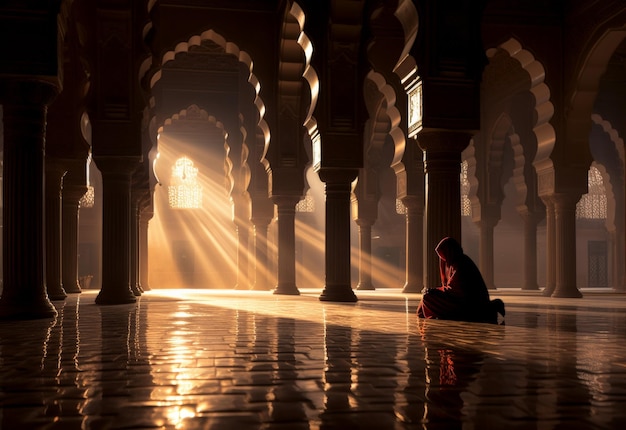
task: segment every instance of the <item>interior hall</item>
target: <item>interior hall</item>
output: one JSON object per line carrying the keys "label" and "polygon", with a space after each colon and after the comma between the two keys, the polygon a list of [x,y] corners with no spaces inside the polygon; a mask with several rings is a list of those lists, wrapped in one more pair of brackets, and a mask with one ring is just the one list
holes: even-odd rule
{"label": "interior hall", "polygon": [[[617,0],[0,0],[0,178],[1,182],[0,351],[0,429],[215,428],[347,429],[550,428],[615,429],[626,425],[626,412],[621,409],[626,393],[626,3]],[[491,298],[503,300],[507,310],[495,324],[417,318],[416,309],[425,292],[442,284],[436,245],[445,237],[455,238],[479,268]]]}

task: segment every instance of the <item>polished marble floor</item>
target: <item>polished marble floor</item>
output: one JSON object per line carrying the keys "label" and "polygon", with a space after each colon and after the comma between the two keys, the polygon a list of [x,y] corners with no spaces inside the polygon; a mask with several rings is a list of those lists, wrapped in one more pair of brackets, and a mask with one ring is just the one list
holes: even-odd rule
{"label": "polished marble floor", "polygon": [[354,305],[319,302],[319,290],[302,290],[302,296],[279,296],[266,292],[219,290],[156,290],[145,293],[134,305],[95,306],[96,291],[88,290],[55,304],[59,316],[54,320],[0,322],[0,429],[288,429],[626,429],[626,294],[586,293],[584,299],[555,299],[518,291],[494,291],[492,297],[501,297],[507,305],[506,323],[497,325],[416,319],[415,312],[420,294],[404,295],[397,290],[382,289],[369,292],[356,291],[360,301]]}

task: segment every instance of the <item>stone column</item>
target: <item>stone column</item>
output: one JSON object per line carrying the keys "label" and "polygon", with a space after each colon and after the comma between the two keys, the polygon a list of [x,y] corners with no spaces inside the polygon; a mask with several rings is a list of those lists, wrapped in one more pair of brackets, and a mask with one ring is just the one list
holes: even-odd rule
{"label": "stone column", "polygon": [[546,208],[546,285],[541,294],[545,296],[551,296],[555,289],[556,285],[556,244],[555,221],[555,207],[552,198],[548,197],[542,197]]}
{"label": "stone column", "polygon": [[523,219],[524,223],[524,284],[522,288],[524,290],[538,290],[539,288],[537,281],[537,259],[536,255],[537,251],[537,217],[535,213],[531,212],[524,206],[519,212]]}
{"label": "stone column", "polygon": [[255,265],[255,282],[253,288],[255,290],[261,290],[265,291],[270,289],[268,267],[268,236],[269,220],[253,220],[254,228]]}
{"label": "stone column", "polygon": [[139,161],[138,157],[127,157],[119,156],[107,157],[103,156],[95,159],[96,163],[102,174],[103,190],[102,276],[102,284],[101,289],[96,299],[96,304],[109,305],[135,302],[136,298],[130,287],[130,240],[131,228],[130,224],[131,204],[131,176],[133,171],[138,165]]}
{"label": "stone column", "polygon": [[146,209],[142,210],[140,215],[139,232],[139,277],[141,289],[144,291],[150,291],[148,268],[149,270],[148,259],[148,234],[149,222],[152,218],[154,213],[152,209]]}
{"label": "stone column", "polygon": [[576,232],[575,219],[576,205],[581,195],[567,194],[554,194],[556,242],[556,287],[551,297],[563,297],[578,298],[583,296],[576,286]]}
{"label": "stone column", "polygon": [[139,206],[140,196],[131,191],[131,202],[130,225],[130,259],[129,263],[130,281],[130,286],[131,290],[135,296],[140,296],[142,292],[139,281],[139,229],[140,215]]}
{"label": "stone column", "polygon": [[237,247],[237,283],[234,289],[246,290],[250,289],[248,273],[249,260],[248,256],[249,234],[249,228],[247,223],[243,222],[237,222],[237,228],[236,226],[238,240]]}
{"label": "stone column", "polygon": [[351,184],[358,174],[358,170],[342,169],[322,169],[319,173],[320,178],[325,184],[326,201],[325,246],[325,253],[326,279],[324,289],[319,298],[323,301],[354,302],[358,300],[352,289],[351,282],[351,260],[350,225],[351,219],[350,212]]}
{"label": "stone column", "polygon": [[57,315],[57,311],[51,303],[47,295],[45,279],[44,188],[44,150],[47,104],[51,102],[58,89],[49,82],[39,81],[0,82],[0,100],[3,106],[4,142],[3,181],[3,290],[0,299],[0,319],[24,319],[51,318]]}
{"label": "stone column", "polygon": [[274,203],[277,205],[278,221],[278,276],[277,285],[274,290],[274,294],[300,295],[296,282],[295,276],[296,272],[295,245],[295,206],[299,200],[299,196],[273,196]]}
{"label": "stone column", "polygon": [[357,289],[362,290],[375,290],[372,280],[372,237],[371,235],[372,223],[363,219],[356,220],[358,226],[359,244],[359,282],[357,285]]}
{"label": "stone column", "polygon": [[406,282],[403,288],[403,293],[416,293],[421,292],[424,288],[424,277],[423,264],[424,254],[423,231],[423,216],[424,204],[417,196],[408,196],[401,199],[406,209],[406,237],[405,241],[406,251]]}
{"label": "stone column", "polygon": [[486,216],[478,222],[480,230],[479,253],[479,260],[480,270],[488,290],[496,289],[494,278],[494,229],[497,224],[498,220],[497,218]]}
{"label": "stone column", "polygon": [[62,262],[62,276],[64,289],[68,293],[80,293],[81,289],[78,279],[78,228],[79,206],[80,198],[84,195],[87,190],[86,185],[66,184],[63,189],[63,226],[62,230],[63,238],[62,251],[63,249]]}
{"label": "stone column", "polygon": [[61,246],[62,226],[61,222],[62,216],[61,198],[62,182],[63,178],[67,172],[66,168],[57,160],[48,159],[45,163],[45,211],[46,217],[45,221],[46,253],[46,283],[48,296],[50,300],[64,300],[67,296],[62,284],[62,255]]}
{"label": "stone column", "polygon": [[460,173],[461,153],[468,145],[471,137],[470,133],[450,131],[422,131],[418,137],[418,143],[425,152],[424,163],[426,186],[425,206],[426,228],[426,251],[425,286],[430,289],[439,285],[440,279],[438,259],[434,250],[439,241],[445,237],[452,237],[461,243]]}

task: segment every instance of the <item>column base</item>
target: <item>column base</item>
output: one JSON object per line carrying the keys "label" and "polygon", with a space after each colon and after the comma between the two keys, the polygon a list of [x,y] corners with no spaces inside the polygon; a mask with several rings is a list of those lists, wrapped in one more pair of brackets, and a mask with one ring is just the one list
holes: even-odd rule
{"label": "column base", "polygon": [[95,303],[101,305],[111,305],[122,304],[135,303],[137,300],[136,296],[132,293],[129,286],[129,289],[126,291],[122,291],[108,292],[103,289],[101,290],[95,300]]}
{"label": "column base", "polygon": [[292,295],[300,295],[300,293],[296,285],[294,284],[280,284],[276,286],[277,287],[273,290],[273,294]]}
{"label": "column base", "polygon": [[63,292],[56,292],[54,293],[48,292],[48,299],[52,301],[61,301],[66,299],[68,295]]}
{"label": "column base", "polygon": [[67,296],[67,294],[62,285],[58,284],[57,285],[53,285],[47,284],[47,287],[46,287],[48,299],[52,301],[57,301],[64,300]]}
{"label": "column base", "polygon": [[135,297],[141,296],[142,292],[140,287],[137,285],[133,285],[132,287],[131,285],[131,290],[134,296],[137,296]]}
{"label": "column base", "polygon": [[56,309],[48,299],[41,299],[34,302],[33,301],[9,300],[0,300],[0,320],[28,320],[37,319],[54,318],[58,315]]}
{"label": "column base", "polygon": [[357,302],[358,300],[352,289],[350,285],[332,285],[334,286],[325,285],[324,289],[319,298],[320,301],[347,302]]}
{"label": "column base", "polygon": [[412,284],[406,283],[402,289],[402,293],[423,293],[424,289],[422,285],[416,284]]}
{"label": "column base", "polygon": [[558,288],[558,286],[552,294],[551,297],[558,298],[582,298],[583,296],[581,292],[575,287],[566,287]]}
{"label": "column base", "polygon": [[356,288],[358,290],[371,290],[369,291],[375,290],[373,283],[369,282],[359,282]]}
{"label": "column base", "polygon": [[552,295],[555,289],[554,287],[547,287],[542,290],[542,296],[547,297],[553,296]]}
{"label": "column base", "polygon": [[71,294],[74,293],[79,293],[83,292],[79,285],[78,281],[76,281],[66,284],[64,282],[64,288],[66,292]]}

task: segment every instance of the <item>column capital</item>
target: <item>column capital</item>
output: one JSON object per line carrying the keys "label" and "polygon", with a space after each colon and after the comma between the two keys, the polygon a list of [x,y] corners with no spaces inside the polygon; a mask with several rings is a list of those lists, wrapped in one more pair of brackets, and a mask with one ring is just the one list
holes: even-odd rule
{"label": "column capital", "polygon": [[356,179],[358,175],[359,171],[358,169],[340,168],[323,168],[318,171],[319,176],[322,181],[327,183],[330,182],[338,183],[336,182],[350,183]]}
{"label": "column capital", "polygon": [[130,175],[138,168],[142,160],[142,156],[94,156],[94,160],[99,170],[104,174],[118,173],[119,174]]}
{"label": "column capital", "polygon": [[473,135],[470,131],[463,131],[439,129],[423,129],[418,135],[417,141],[420,148],[427,153],[426,158],[428,161],[428,153],[460,153],[468,146]]}
{"label": "column capital", "polygon": [[0,79],[0,101],[3,104],[18,105],[36,105],[47,106],[53,101],[60,91],[58,82],[54,79],[49,80],[43,79]]}

